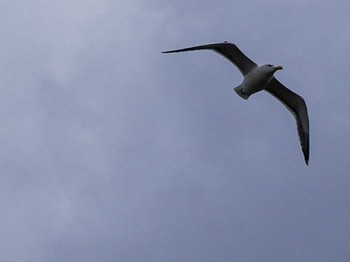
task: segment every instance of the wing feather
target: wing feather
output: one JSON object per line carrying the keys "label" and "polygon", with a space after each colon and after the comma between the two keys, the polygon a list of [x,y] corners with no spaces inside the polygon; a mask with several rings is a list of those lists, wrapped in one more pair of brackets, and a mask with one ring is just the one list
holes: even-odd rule
{"label": "wing feather", "polygon": [[273,78],[269,85],[265,90],[271,94],[275,97],[286,106],[288,110],[292,113],[295,119],[297,124],[297,128],[300,142],[306,164],[308,165],[309,157],[309,121],[307,107],[305,102],[303,98],[297,94],[293,92],[287,88],[275,78]]}
{"label": "wing feather", "polygon": [[186,48],[167,51],[161,52],[164,53],[169,53],[182,52],[200,50],[211,50],[215,51],[226,58],[238,67],[238,68],[244,76],[250,72],[253,68],[257,66],[255,62],[254,62],[243,53],[235,44],[224,42],[225,43],[220,43],[204,45],[197,46]]}

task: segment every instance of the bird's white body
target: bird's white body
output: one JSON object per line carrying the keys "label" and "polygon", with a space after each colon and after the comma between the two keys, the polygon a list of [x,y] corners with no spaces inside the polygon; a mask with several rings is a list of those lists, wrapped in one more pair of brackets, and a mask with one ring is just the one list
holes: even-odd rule
{"label": "bird's white body", "polygon": [[245,75],[242,83],[234,89],[237,94],[244,99],[248,99],[250,95],[251,95],[260,91],[261,91],[266,88],[271,81],[273,77],[274,72],[283,68],[281,66],[263,65],[261,66],[257,66],[250,71],[247,75]]}

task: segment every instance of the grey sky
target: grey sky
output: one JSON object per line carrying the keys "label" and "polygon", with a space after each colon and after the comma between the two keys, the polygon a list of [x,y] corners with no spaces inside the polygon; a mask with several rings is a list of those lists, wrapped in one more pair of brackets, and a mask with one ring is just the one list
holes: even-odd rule
{"label": "grey sky", "polygon": [[[3,1],[0,5],[0,119],[1,162],[0,261],[286,261],[348,261],[350,254],[350,225],[349,98],[350,17],[348,1],[141,1],[78,0],[64,1]],[[304,97],[309,109],[311,138],[310,167],[305,165],[299,144],[294,119],[282,105],[267,93],[261,92],[244,101],[232,91],[242,80],[239,71],[223,58],[210,51],[163,55],[160,51],[226,40],[235,43],[255,62],[283,65],[284,69],[275,76],[288,87]]]}

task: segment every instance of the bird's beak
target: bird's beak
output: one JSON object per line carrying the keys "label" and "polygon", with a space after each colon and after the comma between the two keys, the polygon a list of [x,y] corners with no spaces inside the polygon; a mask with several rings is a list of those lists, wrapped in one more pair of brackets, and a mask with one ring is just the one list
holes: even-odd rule
{"label": "bird's beak", "polygon": [[282,70],[284,68],[281,66],[276,66],[275,68],[276,72],[278,70]]}

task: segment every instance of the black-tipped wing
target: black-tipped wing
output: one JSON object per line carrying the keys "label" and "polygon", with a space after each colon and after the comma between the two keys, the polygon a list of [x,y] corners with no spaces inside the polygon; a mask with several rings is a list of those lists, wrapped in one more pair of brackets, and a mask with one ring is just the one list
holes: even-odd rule
{"label": "black-tipped wing", "polygon": [[229,60],[238,67],[242,74],[245,75],[251,71],[256,65],[253,61],[246,56],[235,44],[224,42],[225,43],[220,43],[204,45],[197,46],[186,48],[168,51],[162,52],[163,53],[169,53],[182,52],[200,50],[206,50],[206,49],[215,51],[223,56]]}
{"label": "black-tipped wing", "polygon": [[309,158],[309,122],[307,108],[306,104],[303,98],[290,90],[283,85],[274,77],[271,82],[265,90],[274,96],[284,104],[294,116],[296,120],[297,124],[298,133],[305,161],[308,166]]}

